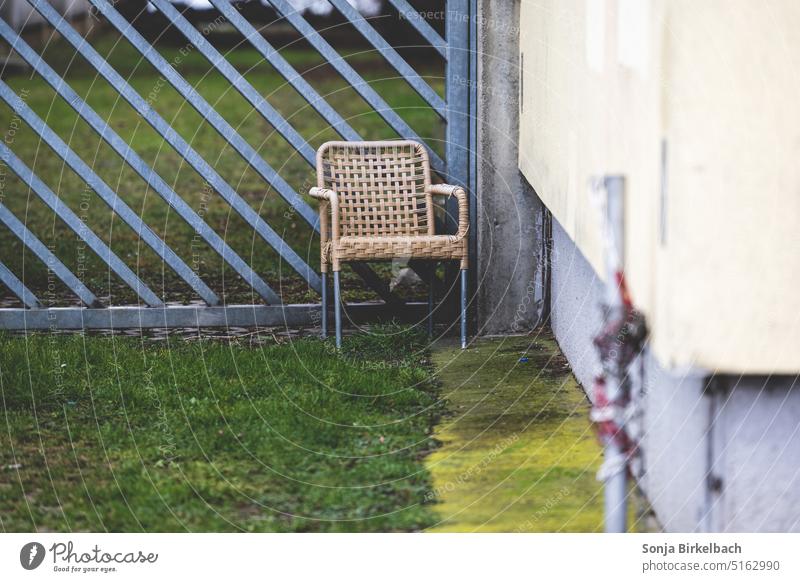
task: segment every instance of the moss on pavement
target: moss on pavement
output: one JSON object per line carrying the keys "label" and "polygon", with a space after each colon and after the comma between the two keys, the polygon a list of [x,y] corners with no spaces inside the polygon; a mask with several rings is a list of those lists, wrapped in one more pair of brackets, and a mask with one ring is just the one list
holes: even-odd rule
{"label": "moss on pavement", "polygon": [[435,436],[443,445],[427,458],[427,466],[433,476],[438,523],[428,531],[532,532],[537,531],[602,531],[602,486],[594,477],[603,457],[588,418],[589,403],[549,331],[538,330],[532,336],[481,340],[465,351],[450,343],[438,344],[433,351],[433,361],[449,413],[436,428]]}

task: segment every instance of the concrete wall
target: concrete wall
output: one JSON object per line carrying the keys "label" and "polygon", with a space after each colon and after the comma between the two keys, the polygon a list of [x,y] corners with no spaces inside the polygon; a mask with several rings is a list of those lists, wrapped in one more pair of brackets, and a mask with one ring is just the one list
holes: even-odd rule
{"label": "concrete wall", "polygon": [[479,4],[478,107],[478,168],[477,183],[478,205],[477,309],[479,334],[495,334],[527,330],[539,322],[544,303],[544,285],[541,265],[543,208],[537,196],[522,176],[518,167],[519,149],[519,0],[481,0]]}
{"label": "concrete wall", "polygon": [[[706,493],[705,479],[706,459],[704,444],[707,417],[702,399],[704,380],[703,374],[669,375],[658,364],[649,353],[646,360],[645,434],[644,441],[645,478],[640,486],[645,490],[661,524],[669,531],[695,531],[700,527]],[[552,290],[551,325],[561,348],[567,357],[575,375],[592,400],[592,381],[602,369],[592,339],[602,325],[601,303],[604,296],[604,283],[560,223],[554,218],[552,229],[551,278]]]}
{"label": "concrete wall", "polygon": [[520,50],[523,63],[519,165],[530,184],[597,271],[602,273],[601,219],[588,188],[591,177],[623,173],[629,186],[626,208],[626,274],[636,303],[649,316],[654,354],[668,368],[696,367],[738,373],[797,373],[800,369],[800,274],[798,217],[800,213],[800,166],[795,162],[800,142],[800,87],[793,74],[800,58],[800,4],[792,0],[776,0],[767,7],[747,0],[546,0],[522,2]]}
{"label": "concrete wall", "polygon": [[727,377],[722,380],[716,406],[719,411],[718,420],[714,429],[714,471],[722,480],[722,493],[714,499],[711,515],[713,528],[734,531],[754,529],[761,531],[800,531],[800,400],[800,382],[797,377],[746,377]]}
{"label": "concrete wall", "polygon": [[[643,385],[644,431],[642,446],[645,472],[640,485],[664,529],[673,532],[710,531],[800,531],[800,386],[796,377],[723,376],[713,377],[703,370],[667,370],[649,350],[645,357],[645,380]],[[551,259],[552,304],[551,313],[552,328],[578,379],[591,397],[592,380],[601,368],[591,340],[601,324],[600,302],[603,296],[603,283],[587,259],[557,220],[553,220]]]}
{"label": "concrete wall", "polygon": [[522,3],[520,169],[552,214],[551,283],[551,323],[557,339],[590,398],[593,377],[601,370],[591,341],[599,328],[603,265],[602,214],[589,189],[590,178],[619,173],[627,177],[625,270],[635,304],[646,312],[652,341],[644,357],[642,452],[645,472],[639,482],[663,527],[669,531],[800,531],[800,322],[800,228],[800,168],[795,160],[800,141],[800,87],[793,75],[800,53],[800,3],[777,0],[768,7],[745,0],[690,2],[683,0],[543,0]]}

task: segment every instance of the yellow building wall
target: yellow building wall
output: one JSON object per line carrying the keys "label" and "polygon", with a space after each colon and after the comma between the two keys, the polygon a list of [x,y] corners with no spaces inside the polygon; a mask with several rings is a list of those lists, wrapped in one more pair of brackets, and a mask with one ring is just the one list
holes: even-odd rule
{"label": "yellow building wall", "polygon": [[[602,275],[601,211],[588,188],[592,177],[622,173],[627,179],[626,232],[626,271],[635,302],[649,315],[654,350],[661,363],[672,368],[697,367],[724,372],[789,373],[800,371],[800,67],[800,3],[789,0],[754,2],[747,0],[522,0],[520,44],[523,70],[521,84],[520,169],[593,266]],[[662,142],[667,154],[662,173]],[[662,178],[667,185],[662,198]]]}

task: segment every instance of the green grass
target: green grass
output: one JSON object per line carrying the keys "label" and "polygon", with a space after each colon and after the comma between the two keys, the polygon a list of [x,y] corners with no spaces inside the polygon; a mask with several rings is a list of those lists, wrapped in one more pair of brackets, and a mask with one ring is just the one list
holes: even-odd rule
{"label": "green grass", "polygon": [[[44,52],[45,60],[65,77],[68,83],[259,273],[288,303],[318,300],[299,277],[230,208],[140,116],[62,40],[56,40]],[[188,263],[228,302],[253,302],[253,293],[192,231],[39,77],[26,74],[4,80]],[[133,87],[159,112],[312,267],[318,268],[318,237],[218,134],[125,41],[108,33],[91,39],[96,48]],[[186,303],[196,298],[188,285],[181,281],[83,182],[4,104],[0,106],[0,131],[12,150],[48,184],[105,242],[155,290],[169,301]],[[303,196],[315,181],[313,170],[194,49],[182,52],[180,46],[158,46],[160,52],[281,175]],[[5,167],[5,179],[0,199],[106,302],[116,304],[136,303],[136,297],[88,250],[76,244],[76,237]],[[236,68],[315,148],[338,135],[254,50],[242,46],[226,53]],[[353,127],[366,139],[389,139],[396,135],[316,53],[292,46],[280,51]],[[348,60],[407,122],[435,147],[442,143],[443,126],[431,110],[373,51],[348,55]],[[49,281],[46,268],[5,229],[0,227],[2,260],[35,291],[50,288],[43,299],[50,305],[74,304],[75,298],[56,281]],[[443,87],[441,65],[427,63],[413,64],[441,95]],[[349,300],[373,297],[348,270],[343,284]]]}
{"label": "green grass", "polygon": [[0,335],[0,387],[4,414],[0,436],[0,526],[3,531],[375,531],[420,530],[435,522],[427,503],[431,483],[421,460],[434,446],[430,430],[440,408],[420,337],[394,328],[383,328],[376,334],[350,338],[341,356],[328,344],[313,338],[249,348],[245,338],[236,342],[168,340],[160,344],[138,338],[31,335],[25,338]]}

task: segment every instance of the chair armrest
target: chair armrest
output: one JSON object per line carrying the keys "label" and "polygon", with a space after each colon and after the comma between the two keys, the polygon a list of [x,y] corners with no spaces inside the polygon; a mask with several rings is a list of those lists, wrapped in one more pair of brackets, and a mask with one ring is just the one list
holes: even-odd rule
{"label": "chair armrest", "polygon": [[[330,257],[329,254],[331,240],[338,241],[340,228],[339,225],[338,194],[334,191],[329,189],[318,187],[312,187],[309,191],[310,196],[319,200],[320,230],[321,272],[327,274]],[[332,219],[332,228],[329,227],[329,214]]]}
{"label": "chair armrest", "polygon": [[457,190],[461,190],[463,193],[463,189],[459,186],[447,184],[435,184],[430,186],[430,190],[431,194],[436,195],[447,196],[449,197],[455,194]]}
{"label": "chair armrest", "polygon": [[337,193],[334,191],[329,189],[317,187],[312,187],[309,191],[310,196],[319,200],[331,201],[335,197],[337,197]]}
{"label": "chair armrest", "polygon": [[429,190],[432,195],[448,196],[447,197],[455,196],[458,203],[458,230],[456,234],[457,238],[463,238],[467,233],[469,226],[468,205],[468,198],[465,190],[460,186],[444,184],[431,185]]}

